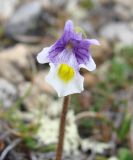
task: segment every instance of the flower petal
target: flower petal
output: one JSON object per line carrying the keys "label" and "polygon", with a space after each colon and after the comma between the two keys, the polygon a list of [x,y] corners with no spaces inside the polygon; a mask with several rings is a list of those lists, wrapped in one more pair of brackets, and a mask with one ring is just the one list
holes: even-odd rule
{"label": "flower petal", "polygon": [[70,20],[69,20],[65,23],[64,32],[62,38],[62,39],[64,43],[65,44],[69,43],[72,39],[78,40],[82,40],[82,34],[78,33],[76,33],[74,29],[73,22]]}
{"label": "flower petal", "polygon": [[99,41],[95,39],[87,39],[88,42],[92,45],[100,45]]}
{"label": "flower petal", "polygon": [[73,66],[73,68],[77,69],[75,70],[79,69],[79,67],[77,61],[77,60],[74,53],[73,54],[73,50],[68,48],[69,49],[65,49],[61,52],[55,56],[54,54],[51,54],[48,56],[51,63],[54,63],[57,67],[57,65],[62,63],[67,64],[71,66]]}
{"label": "flower petal", "polygon": [[52,63],[50,63],[50,71],[46,78],[47,83],[48,83],[53,86],[53,87],[57,92],[59,97],[65,96],[75,93],[81,93],[79,92],[83,91],[84,87],[83,89],[83,83],[84,79],[79,73],[75,71],[75,74],[72,80],[67,83],[64,83],[58,76],[58,67],[54,67],[56,66]]}
{"label": "flower petal", "polygon": [[79,66],[80,68],[84,68],[90,71],[92,71],[96,69],[96,65],[94,61],[91,56],[89,56],[89,60],[84,64],[80,64]]}
{"label": "flower petal", "polygon": [[71,20],[67,20],[69,21],[66,21],[64,29],[64,31],[70,32],[73,31],[74,25],[73,27],[73,22]]}
{"label": "flower petal", "polygon": [[48,57],[50,49],[51,49],[51,47],[47,47],[43,49],[37,56],[37,61],[41,64],[48,63],[49,61]]}

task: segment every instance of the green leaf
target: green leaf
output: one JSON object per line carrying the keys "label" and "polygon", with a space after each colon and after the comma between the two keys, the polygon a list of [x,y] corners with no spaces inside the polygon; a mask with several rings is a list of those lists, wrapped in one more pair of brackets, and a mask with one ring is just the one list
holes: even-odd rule
{"label": "green leaf", "polygon": [[112,65],[108,73],[107,74],[107,81],[113,84],[114,87],[119,87],[125,85],[125,82],[126,84],[128,79],[127,79],[129,72],[129,68],[128,64],[127,64],[120,59],[113,59],[112,61]]}
{"label": "green leaf", "polygon": [[121,148],[120,150],[119,148],[118,155],[119,160],[133,160],[133,156],[130,150],[126,148]]}
{"label": "green leaf", "polygon": [[26,137],[25,136],[24,141],[27,147],[34,150],[35,148],[36,150],[37,142],[35,141],[36,140],[31,137]]}
{"label": "green leaf", "polygon": [[107,160],[107,158],[99,155],[98,154],[95,158],[95,160]]}
{"label": "green leaf", "polygon": [[132,120],[131,116],[127,115],[126,115],[123,121],[121,126],[118,130],[117,132],[120,139],[123,140],[125,139],[129,131],[131,123],[131,118]]}

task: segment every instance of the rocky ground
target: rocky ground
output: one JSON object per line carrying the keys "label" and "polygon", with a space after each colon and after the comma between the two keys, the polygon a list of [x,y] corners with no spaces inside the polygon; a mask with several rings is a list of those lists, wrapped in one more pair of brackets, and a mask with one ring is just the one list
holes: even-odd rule
{"label": "rocky ground", "polygon": [[54,159],[58,133],[58,126],[62,103],[62,99],[57,97],[56,91],[43,80],[49,69],[49,65],[39,65],[36,60],[36,55],[43,47],[51,45],[62,33],[64,24],[67,19],[72,19],[75,25],[80,26],[86,33],[88,37],[100,40],[100,47],[91,47],[92,54],[97,65],[96,71],[89,73],[84,70],[81,71],[85,78],[85,91],[80,94],[72,96],[67,118],[66,135],[65,140],[63,160],[133,160],[133,120],[132,122],[133,110],[132,106],[133,104],[133,74],[132,70],[133,66],[133,12],[132,8],[133,4],[132,0],[75,0],[71,1],[59,0],[26,0],[22,1],[18,0],[1,0],[0,3],[0,91],[0,160],[50,160]]}

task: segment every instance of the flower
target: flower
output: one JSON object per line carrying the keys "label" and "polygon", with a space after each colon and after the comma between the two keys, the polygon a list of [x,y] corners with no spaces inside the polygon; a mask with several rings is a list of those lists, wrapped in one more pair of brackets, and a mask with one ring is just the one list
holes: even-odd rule
{"label": "flower", "polygon": [[84,77],[79,73],[80,68],[84,68],[90,71],[93,71],[96,67],[96,65],[92,58],[91,54],[90,53],[89,48],[91,44],[98,45],[99,45],[99,42],[95,39],[83,39],[82,34],[83,33],[76,33],[73,26],[73,21],[69,20],[65,23],[64,32],[60,39],[55,42],[52,46],[44,48],[37,56],[37,61],[42,64],[47,63],[49,63],[50,67],[50,71],[48,75],[46,77],[46,81],[54,87],[54,88],[57,92],[59,97],[64,96],[75,93],[80,93],[85,88],[83,87]]}

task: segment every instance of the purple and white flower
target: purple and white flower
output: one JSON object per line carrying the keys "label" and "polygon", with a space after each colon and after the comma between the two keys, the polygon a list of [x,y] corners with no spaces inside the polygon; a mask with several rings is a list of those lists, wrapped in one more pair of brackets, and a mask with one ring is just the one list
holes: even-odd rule
{"label": "purple and white flower", "polygon": [[91,71],[95,70],[96,66],[96,65],[90,53],[89,49],[90,45],[94,44],[95,45],[99,45],[99,42],[95,39],[83,39],[82,34],[83,33],[76,33],[74,29],[73,24],[71,20],[68,20],[65,25],[64,30],[64,32],[60,39],[55,42],[52,46],[44,48],[37,56],[37,61],[42,64],[47,63],[49,63],[50,67],[50,71],[48,75],[46,77],[46,81],[54,87],[57,92],[59,97],[64,96],[66,96],[75,93],[80,93],[85,88],[83,87],[84,77],[79,73],[80,68],[84,68],[90,71]]}

